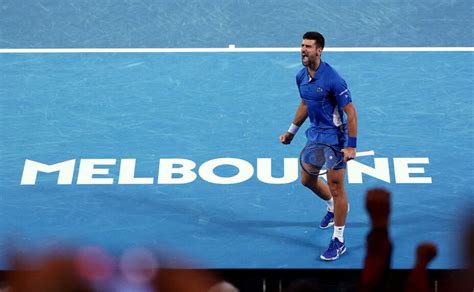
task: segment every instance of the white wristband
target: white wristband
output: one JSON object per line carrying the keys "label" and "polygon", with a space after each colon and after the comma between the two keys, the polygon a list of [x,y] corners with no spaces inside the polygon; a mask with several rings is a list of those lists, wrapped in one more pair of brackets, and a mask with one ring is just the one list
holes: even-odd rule
{"label": "white wristband", "polygon": [[289,128],[288,131],[290,133],[294,135],[296,134],[300,127],[292,123]]}

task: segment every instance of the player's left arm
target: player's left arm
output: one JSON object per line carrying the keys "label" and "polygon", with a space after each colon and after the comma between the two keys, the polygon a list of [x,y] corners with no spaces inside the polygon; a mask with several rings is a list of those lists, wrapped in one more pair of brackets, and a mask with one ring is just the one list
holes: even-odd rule
{"label": "player's left arm", "polygon": [[357,136],[357,113],[355,107],[352,102],[351,102],[343,107],[344,112],[346,113],[347,119],[348,134],[349,138],[348,142],[348,146],[341,151],[344,153],[344,161],[347,161],[351,159],[355,158],[356,154]]}
{"label": "player's left arm", "polygon": [[345,80],[338,75],[335,75],[334,81],[332,85],[332,89],[339,107],[343,109],[346,114],[347,120],[348,134],[349,138],[346,148],[342,149],[344,156],[344,162],[356,157],[357,135],[357,115],[355,107],[352,101],[352,97]]}

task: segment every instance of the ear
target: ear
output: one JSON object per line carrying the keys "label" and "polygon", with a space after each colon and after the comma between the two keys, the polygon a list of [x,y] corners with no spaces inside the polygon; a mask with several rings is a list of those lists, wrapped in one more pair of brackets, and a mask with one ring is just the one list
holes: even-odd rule
{"label": "ear", "polygon": [[319,47],[315,50],[317,51],[317,55],[320,56],[321,56],[323,49],[320,47]]}

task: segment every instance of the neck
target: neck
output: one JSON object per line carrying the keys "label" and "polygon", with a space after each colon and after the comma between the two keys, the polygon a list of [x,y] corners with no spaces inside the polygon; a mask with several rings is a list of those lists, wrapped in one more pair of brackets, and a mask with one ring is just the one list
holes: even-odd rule
{"label": "neck", "polygon": [[320,63],[321,62],[319,58],[313,63],[315,64],[308,64],[307,68],[308,72],[312,78],[313,78],[316,72],[319,67]]}

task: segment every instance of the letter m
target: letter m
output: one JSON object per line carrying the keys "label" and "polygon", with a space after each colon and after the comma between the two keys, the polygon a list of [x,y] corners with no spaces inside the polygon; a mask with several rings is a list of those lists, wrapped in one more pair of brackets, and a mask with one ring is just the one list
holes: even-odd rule
{"label": "letter m", "polygon": [[57,184],[64,185],[71,184],[73,179],[75,160],[70,160],[51,165],[45,164],[26,159],[24,167],[21,181],[21,185],[35,185],[38,172],[49,173],[55,172],[59,172]]}

